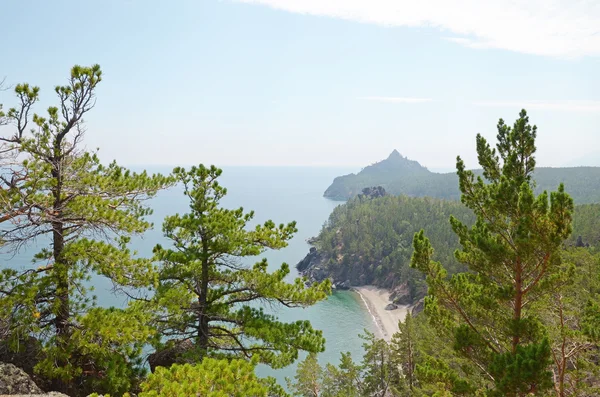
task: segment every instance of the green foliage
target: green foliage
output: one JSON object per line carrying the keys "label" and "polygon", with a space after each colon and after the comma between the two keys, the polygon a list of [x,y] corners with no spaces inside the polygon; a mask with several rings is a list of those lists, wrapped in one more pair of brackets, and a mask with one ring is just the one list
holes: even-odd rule
{"label": "green foliage", "polygon": [[379,396],[383,397],[389,395],[398,396],[402,395],[405,387],[404,380],[401,375],[400,367],[389,345],[385,340],[375,338],[375,336],[367,331],[365,331],[365,335],[361,337],[366,341],[363,345],[365,352],[362,363],[363,377],[363,394],[370,396]]}
{"label": "green foliage", "polygon": [[[366,167],[356,174],[349,174],[335,178],[333,182],[325,191],[324,196],[336,200],[347,200],[360,194],[362,189],[373,186],[381,186],[391,195],[405,195],[417,197],[432,197],[449,200],[459,200],[461,195],[458,185],[458,179],[456,173],[448,173],[442,174],[431,172],[417,162],[402,157],[398,152],[394,151],[387,159]],[[537,168],[533,174],[537,184],[534,188],[534,193],[539,194],[546,190],[551,190],[563,182],[577,204],[600,203],[600,167],[571,167],[569,168]],[[480,176],[484,173],[481,169],[473,171],[475,175]]]}
{"label": "green foliage", "polygon": [[245,213],[242,208],[231,210],[220,207],[220,200],[228,193],[217,181],[222,171],[213,166],[208,168],[201,165],[186,171],[178,167],[173,173],[183,185],[185,194],[190,200],[190,213],[168,216],[163,223],[164,234],[173,244],[167,249],[159,245],[155,249],[155,258],[160,264],[157,271],[158,284],[152,303],[158,334],[171,339],[157,340],[156,344],[159,349],[174,342],[191,341],[193,346],[180,360],[185,361],[197,361],[206,356],[248,357],[258,354],[262,362],[275,367],[283,367],[293,362],[298,357],[298,351],[319,352],[325,348],[321,331],[313,329],[307,320],[284,324],[258,306],[258,302],[291,307],[305,307],[324,299],[331,290],[328,282],[306,287],[300,278],[289,284],[285,279],[289,273],[289,265],[283,264],[275,272],[269,272],[265,258],[252,266],[244,265],[241,259],[259,255],[269,248],[278,249],[285,247],[296,230],[295,222],[277,226],[271,221],[249,228],[254,212]]}
{"label": "green foliage", "polygon": [[384,340],[375,338],[373,334],[365,330],[365,335],[360,335],[364,340],[365,353],[361,365],[355,364],[349,353],[342,353],[340,363],[337,367],[329,363],[324,369],[320,366],[315,355],[310,355],[298,365],[294,383],[288,379],[288,386],[294,396],[303,397],[369,397],[376,396],[385,397],[405,395],[406,389],[405,384],[397,358],[392,351],[389,344]]}
{"label": "green foliage", "polygon": [[341,353],[340,363],[337,367],[329,363],[323,368],[318,363],[316,355],[312,354],[299,364],[293,382],[289,379],[287,379],[288,388],[291,390],[294,396],[303,397],[360,397],[364,395],[363,390],[363,378],[362,366],[354,363],[351,357],[350,353]]}
{"label": "green foliage", "polygon": [[117,288],[144,285],[152,262],[135,257],[126,247],[131,235],[144,232],[152,225],[144,219],[152,212],[143,202],[172,183],[169,177],[130,172],[114,163],[102,165],[96,153],[86,151],[80,146],[84,131],[83,118],[95,105],[95,91],[102,78],[100,67],[96,65],[89,67],[73,66],[67,85],[55,87],[59,106],[48,108],[46,118],[31,112],[39,97],[39,88],[24,84],[15,86],[18,106],[10,109],[3,117],[14,131],[0,137],[3,175],[0,191],[0,238],[7,252],[32,243],[47,244],[33,259],[38,268],[19,269],[18,265],[2,269],[0,276],[0,322],[2,342],[14,346],[31,336],[43,344],[43,348],[35,369],[41,376],[52,380],[54,388],[75,394],[74,383],[83,384],[79,392],[94,386],[98,391],[123,392],[130,387],[142,344],[151,336],[152,330],[143,324],[148,320],[133,307],[123,310],[95,307],[94,297],[89,295],[88,282],[93,274],[109,278]]}
{"label": "green foliage", "polygon": [[552,369],[556,383],[555,388],[563,395],[595,395],[600,393],[600,387],[589,380],[598,377],[600,370],[597,359],[598,343],[598,329],[600,329],[600,255],[587,248],[570,248],[561,252],[564,276],[561,281],[561,286],[548,296],[535,302],[535,308],[539,311],[549,339],[553,362]]}
{"label": "green foliage", "polygon": [[573,215],[573,232],[569,241],[570,245],[574,245],[580,236],[583,246],[600,247],[600,229],[599,225],[600,221],[600,203],[594,204],[576,205]]}
{"label": "green foliage", "polygon": [[516,352],[505,352],[494,356],[492,361],[489,366],[491,375],[494,377],[495,389],[491,395],[502,396],[535,394],[539,391],[543,391],[549,389],[552,385],[552,372],[548,370],[551,361],[550,356],[551,356],[550,347],[548,339],[544,338],[540,343],[531,343],[525,346],[517,346]]}
{"label": "green foliage", "polygon": [[[547,366],[550,356],[543,325],[532,301],[549,295],[564,277],[560,252],[564,240],[570,235],[574,201],[565,193],[562,185],[548,197],[546,191],[536,197],[533,192],[533,179],[536,127],[530,125],[526,114],[523,110],[512,128],[499,121],[496,149],[492,149],[482,136],[477,135],[477,150],[479,162],[483,169],[483,177],[475,177],[473,172],[467,171],[462,160],[458,158],[457,165],[462,202],[475,213],[477,220],[471,228],[453,216],[450,220],[454,231],[458,235],[462,248],[456,251],[455,257],[469,268],[469,272],[447,277],[447,272],[441,264],[432,260],[433,247],[422,231],[415,235],[412,266],[426,274],[429,296],[426,301],[426,311],[436,324],[447,327],[455,336],[455,349],[479,365],[496,387],[496,391],[508,396],[541,392],[552,384]],[[515,371],[528,369],[522,377],[515,377]],[[529,362],[533,357],[540,366],[533,368]]]}
{"label": "green foliage", "polygon": [[266,397],[271,392],[275,392],[280,396],[286,395],[280,387],[275,390],[271,388],[273,381],[257,378],[254,372],[255,361],[249,362],[244,360],[236,359],[230,361],[222,359],[206,358],[196,365],[187,364],[183,365],[174,364],[170,369],[160,367],[141,385],[142,391],[138,396],[143,397],[153,397],[157,396],[174,397],[202,396],[207,397]]}
{"label": "green foliage", "polygon": [[363,381],[361,377],[361,366],[353,362],[350,353],[341,353],[340,363],[337,367],[332,364],[327,364],[325,370],[323,382],[323,396],[336,397],[360,397],[363,386]]}
{"label": "green foliage", "polygon": [[328,258],[325,268],[339,280],[349,280],[356,285],[371,284],[391,288],[403,283],[407,284],[413,300],[422,297],[425,291],[422,274],[409,268],[410,258],[413,250],[411,244],[415,232],[424,227],[432,231],[431,239],[441,248],[436,253],[436,258],[448,263],[452,273],[464,269],[453,256],[453,251],[458,244],[458,240],[447,221],[450,215],[457,215],[464,219],[474,219],[472,213],[459,203],[427,198],[412,198],[404,196],[387,196],[374,199],[366,199],[356,198],[343,205],[336,207],[314,242],[323,257]]}
{"label": "green foliage", "polygon": [[[414,318],[409,312],[389,344],[370,335],[366,335],[365,352],[361,365],[355,364],[349,354],[343,354],[338,367],[328,363],[323,369],[312,355],[299,366],[294,382],[289,383],[291,392],[298,396],[343,397],[359,397],[376,395],[387,388],[388,396],[481,396],[527,394],[535,382],[534,395],[547,395],[556,391],[558,396],[580,396],[597,395],[599,391],[595,381],[599,374],[597,359],[600,310],[600,255],[587,248],[571,248],[561,251],[563,273],[569,276],[556,281],[554,292],[531,304],[537,314],[545,335],[539,342],[518,346],[517,355],[508,350],[502,354],[485,356],[491,360],[484,366],[480,360],[474,359],[474,346],[481,341],[464,324],[449,330],[447,322],[454,325],[454,320],[442,316],[448,312],[429,304],[426,312],[433,312],[432,317],[423,312]],[[545,383],[535,383],[540,379]]]}
{"label": "green foliage", "polygon": [[414,390],[416,386],[416,376],[415,371],[419,353],[417,345],[417,340],[418,336],[415,322],[410,312],[407,313],[404,321],[400,321],[398,325],[398,332],[393,335],[391,346],[393,353],[400,363],[403,375],[410,390]]}
{"label": "green foliage", "polygon": [[[459,245],[459,239],[448,220],[451,215],[470,226],[476,222],[473,212],[460,203],[427,198],[413,198],[400,195],[380,197],[372,199],[357,197],[335,208],[320,232],[313,242],[323,259],[320,267],[339,281],[349,280],[354,285],[372,284],[389,288],[393,288],[401,284],[406,284],[412,301],[416,301],[425,295],[426,287],[421,273],[410,268],[409,263],[413,252],[412,241],[414,234],[421,229],[427,230],[429,239],[436,248],[433,260],[441,262],[448,273],[453,274],[467,269],[454,257],[454,251]],[[582,236],[582,241],[594,247],[600,244],[600,204],[577,205],[573,214],[573,234],[567,245],[575,245],[576,236]]]}
{"label": "green foliage", "polygon": [[[417,317],[409,319],[407,318],[401,328],[409,326],[413,329],[412,338],[414,342],[414,382],[416,386],[413,390],[414,395],[445,395],[449,393],[459,396],[483,395],[487,380],[481,376],[479,368],[469,359],[461,355],[453,348],[454,336],[445,329],[438,326],[424,313],[420,313]],[[395,351],[399,351],[397,344],[402,339],[397,333],[392,341],[392,347]],[[406,360],[406,355],[398,353],[400,358]]]}
{"label": "green foliage", "polygon": [[295,382],[292,382],[287,378],[288,387],[295,396],[308,397],[317,397],[321,396],[322,384],[324,375],[323,373],[323,369],[318,363],[316,354],[309,354],[306,359],[299,363],[296,371],[296,375],[294,376]]}

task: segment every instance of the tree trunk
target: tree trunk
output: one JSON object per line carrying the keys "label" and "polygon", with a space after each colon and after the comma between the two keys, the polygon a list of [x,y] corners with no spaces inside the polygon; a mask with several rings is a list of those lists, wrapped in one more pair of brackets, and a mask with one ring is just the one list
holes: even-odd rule
{"label": "tree trunk", "polygon": [[197,337],[198,347],[203,358],[207,355],[209,342],[209,320],[207,302],[209,275],[208,244],[204,237],[202,240],[203,250],[202,269],[200,283],[200,292],[198,300],[199,307],[198,324],[198,333]]}
{"label": "tree trunk", "polygon": [[413,377],[414,373],[414,363],[412,339],[413,336],[407,326],[408,349],[407,355],[408,363],[408,368],[407,375],[409,386],[410,391],[412,392],[414,388],[414,381]]}
{"label": "tree trunk", "polygon": [[518,257],[516,263],[515,286],[514,309],[513,318],[515,327],[512,342],[512,351],[513,355],[516,354],[517,348],[520,342],[520,336],[519,323],[521,319],[522,308],[523,292],[523,284],[522,275],[523,271],[521,261]]}
{"label": "tree trunk", "polygon": [[[58,367],[64,367],[68,365],[67,357],[69,348],[70,330],[70,301],[69,264],[65,259],[63,254],[65,242],[64,229],[64,225],[61,220],[62,214],[62,177],[60,167],[60,157],[53,161],[51,174],[55,184],[52,190],[54,200],[52,208],[53,212],[51,216],[55,219],[52,223],[53,251],[54,262],[53,269],[53,276],[56,289],[55,294],[55,317],[56,343],[59,353],[57,360]],[[57,390],[65,393],[69,393],[69,386],[70,382],[57,378],[53,382],[53,387]]]}

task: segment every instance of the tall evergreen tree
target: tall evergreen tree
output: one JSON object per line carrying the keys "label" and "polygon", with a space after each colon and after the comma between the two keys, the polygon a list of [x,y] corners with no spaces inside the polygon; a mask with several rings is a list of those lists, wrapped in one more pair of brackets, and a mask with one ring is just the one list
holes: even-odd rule
{"label": "tall evergreen tree", "polygon": [[130,372],[129,358],[137,354],[150,333],[140,312],[132,309],[122,310],[94,307],[94,299],[88,295],[88,282],[93,274],[107,277],[118,286],[137,285],[145,283],[142,279],[150,263],[134,257],[126,247],[131,235],[144,232],[151,226],[144,218],[151,212],[142,202],[170,184],[170,179],[157,175],[137,174],[124,169],[116,164],[102,165],[96,153],[86,151],[82,146],[84,131],[83,117],[94,107],[96,89],[101,80],[101,68],[96,65],[89,67],[73,66],[67,85],[55,87],[59,105],[49,108],[46,118],[32,112],[39,97],[39,88],[24,84],[16,85],[17,105],[0,116],[3,126],[12,127],[12,131],[0,137],[2,157],[0,167],[0,238],[6,250],[15,250],[34,243],[44,247],[35,258],[40,267],[20,269],[18,264],[3,268],[0,274],[0,327],[4,328],[3,344],[17,348],[30,336],[43,346],[35,360],[36,371],[53,381],[53,388],[74,394],[73,383],[96,382],[110,374],[116,376],[107,387],[109,391],[122,391],[128,387],[127,380],[118,380]]}
{"label": "tall evergreen tree", "polygon": [[295,383],[286,378],[288,384],[288,388],[292,391],[294,396],[301,397],[323,397],[327,396],[323,392],[324,373],[323,369],[319,364],[315,353],[307,355],[306,359],[299,363],[294,377]]}
{"label": "tall evergreen tree", "polygon": [[382,339],[378,339],[371,333],[365,330],[365,335],[360,335],[365,341],[363,345],[365,352],[362,363],[363,377],[363,395],[378,397],[399,396],[406,395],[405,386],[401,373],[401,369],[388,343]]}
{"label": "tall evergreen tree", "polygon": [[426,299],[426,311],[432,320],[450,328],[455,337],[455,348],[477,364],[494,385],[496,394],[506,396],[523,396],[529,393],[539,393],[551,386],[550,359],[550,345],[543,326],[532,307],[533,301],[549,294],[556,281],[562,278],[560,250],[562,243],[570,235],[573,201],[565,192],[562,184],[550,196],[545,192],[535,197],[532,176],[535,166],[535,143],[537,128],[531,125],[524,109],[512,128],[500,120],[498,124],[497,144],[494,150],[481,135],[477,135],[477,152],[484,178],[475,176],[458,156],[457,165],[462,202],[476,214],[477,222],[470,228],[454,217],[450,219],[454,232],[458,235],[462,248],[456,251],[455,257],[469,268],[469,272],[457,274],[449,278],[442,264],[430,260],[434,250],[422,231],[415,235],[412,265],[426,274],[430,294]]}
{"label": "tall evergreen tree", "polygon": [[168,365],[170,361],[198,361],[204,357],[218,355],[248,357],[258,354],[262,362],[275,367],[286,366],[296,359],[299,351],[320,352],[325,348],[321,331],[313,329],[308,321],[285,323],[263,310],[263,305],[281,305],[287,307],[305,307],[324,299],[331,289],[328,281],[306,288],[303,280],[298,278],[292,284],[285,281],[290,271],[286,263],[270,274],[266,258],[249,267],[242,258],[254,257],[269,249],[283,249],[296,230],[295,223],[276,226],[272,221],[250,228],[254,213],[239,208],[234,210],[222,208],[221,201],[227,192],[217,181],[222,171],[212,166],[208,168],[201,165],[187,171],[180,168],[174,170],[174,174],[184,187],[184,193],[190,200],[189,214],[168,216],[163,225],[164,235],[172,242],[170,247],[155,247],[156,260],[160,263],[157,276],[159,281],[153,300],[158,315],[154,321],[161,335],[166,338],[157,343],[159,349],[176,343],[185,353],[165,361],[160,359],[160,352],[152,360],[160,365]]}
{"label": "tall evergreen tree", "polygon": [[408,310],[404,321],[400,321],[398,325],[398,332],[393,335],[391,344],[390,345],[392,351],[401,366],[403,376],[410,391],[412,393],[415,388],[417,383],[415,373],[418,351],[416,329],[413,317]]}
{"label": "tall evergreen tree", "polygon": [[361,397],[363,388],[360,365],[354,363],[349,352],[343,353],[342,351],[339,365],[337,367],[332,364],[327,364],[325,370],[323,382],[323,397]]}

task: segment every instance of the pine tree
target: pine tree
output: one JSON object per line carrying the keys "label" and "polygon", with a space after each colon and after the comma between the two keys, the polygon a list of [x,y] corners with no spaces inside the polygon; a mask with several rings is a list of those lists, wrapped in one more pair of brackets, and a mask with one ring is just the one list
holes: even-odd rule
{"label": "pine tree", "polygon": [[393,353],[396,359],[400,364],[402,369],[402,373],[406,381],[407,386],[411,392],[416,388],[416,382],[415,369],[416,369],[418,349],[417,344],[417,332],[413,318],[409,310],[404,321],[400,321],[398,325],[399,329],[397,333],[394,334],[390,345]]}
{"label": "pine tree", "polygon": [[555,393],[557,397],[584,395],[597,395],[600,391],[600,386],[589,380],[599,377],[600,369],[597,364],[597,353],[600,341],[600,311],[598,305],[600,301],[600,256],[595,256],[586,248],[571,248],[562,251],[563,266],[568,277],[563,278],[563,283],[544,299],[538,301],[534,304],[548,332],[552,353],[552,368]]}
{"label": "pine tree", "polygon": [[360,365],[354,363],[349,352],[345,353],[341,353],[340,363],[337,367],[332,364],[327,364],[323,378],[323,397],[358,397],[362,396],[363,385],[362,381]]}
{"label": "pine tree", "polygon": [[262,379],[257,377],[254,372],[256,360],[250,362],[239,359],[232,360],[205,358],[201,363],[194,365],[187,364],[181,365],[175,364],[169,368],[160,367],[141,384],[142,391],[138,396],[143,397],[154,397],[161,396],[165,397],[194,396],[217,397],[265,397],[269,395],[276,395],[280,397],[288,396],[281,387],[276,386],[272,378]]}
{"label": "pine tree", "polygon": [[363,394],[375,397],[384,397],[405,395],[404,391],[404,383],[402,379],[400,367],[396,361],[388,344],[385,340],[376,338],[372,333],[365,331],[365,335],[360,335],[365,341],[363,345],[365,352],[362,363],[363,383]]}
{"label": "pine tree", "polygon": [[222,171],[213,166],[208,168],[201,165],[187,170],[176,168],[174,174],[184,187],[184,193],[190,200],[189,214],[168,216],[163,225],[163,232],[173,246],[155,248],[156,260],[160,263],[157,275],[159,283],[152,301],[157,313],[155,321],[159,334],[166,337],[156,343],[160,352],[153,358],[158,359],[163,349],[177,344],[183,353],[157,364],[167,366],[171,362],[196,362],[207,356],[250,357],[258,353],[262,362],[275,367],[287,366],[297,358],[299,350],[318,353],[324,349],[324,339],[321,332],[313,329],[308,321],[280,322],[275,316],[264,311],[261,305],[281,305],[287,307],[305,307],[324,299],[330,290],[329,281],[306,288],[302,279],[297,279],[292,283],[285,282],[290,270],[286,263],[270,274],[266,258],[249,267],[241,259],[259,255],[267,249],[283,249],[296,230],[295,222],[277,226],[271,221],[249,228],[254,212],[245,213],[242,207],[234,210],[221,208],[220,202],[227,192],[217,181]]}
{"label": "pine tree", "polygon": [[108,391],[124,391],[128,386],[127,376],[132,375],[131,359],[140,353],[142,344],[152,332],[141,312],[132,308],[124,310],[97,308],[89,295],[88,282],[93,274],[103,276],[113,281],[117,287],[142,285],[151,262],[135,258],[127,247],[130,236],[147,230],[151,226],[144,218],[151,212],[142,202],[171,183],[169,178],[132,173],[114,163],[102,165],[96,153],[86,151],[82,146],[84,131],[83,117],[94,107],[96,89],[101,80],[101,68],[96,65],[90,67],[73,66],[67,85],[55,87],[59,106],[49,107],[46,118],[32,112],[39,97],[39,88],[24,83],[14,87],[18,105],[0,116],[3,125],[13,127],[12,133],[0,136],[1,169],[0,182],[1,229],[0,237],[5,249],[15,251],[28,244],[46,245],[35,258],[40,267],[21,270],[22,264],[13,264],[0,272],[0,325],[3,329],[2,343],[17,349],[32,336],[42,350],[34,363],[36,371],[53,382],[53,388],[75,394],[74,383],[96,382],[111,374],[117,376],[105,385]]}
{"label": "pine tree", "polygon": [[292,391],[294,396],[303,397],[327,397],[327,394],[322,393],[324,378],[324,373],[323,368],[319,365],[316,354],[312,353],[307,356],[306,359],[299,363],[294,377],[295,383],[286,378],[288,384],[288,388]]}
{"label": "pine tree", "polygon": [[537,128],[531,125],[524,109],[512,128],[500,120],[498,124],[497,146],[494,150],[481,135],[477,135],[477,151],[479,163],[483,170],[483,177],[475,178],[474,172],[466,170],[464,162],[458,156],[457,165],[462,203],[472,210],[478,219],[470,228],[454,217],[450,219],[454,232],[458,235],[462,248],[456,251],[455,257],[469,268],[469,272],[447,277],[447,272],[441,264],[431,260],[433,249],[423,230],[415,235],[412,265],[426,274],[430,294],[426,299],[426,311],[433,321],[450,328],[455,337],[455,348],[475,362],[495,386],[495,394],[506,396],[523,396],[529,393],[541,393],[552,385],[550,366],[550,345],[542,324],[532,307],[533,301],[549,294],[558,279],[562,279],[560,250],[563,241],[570,235],[573,201],[565,192],[562,184],[549,197],[546,191],[535,198],[532,174],[535,168],[535,143]]}

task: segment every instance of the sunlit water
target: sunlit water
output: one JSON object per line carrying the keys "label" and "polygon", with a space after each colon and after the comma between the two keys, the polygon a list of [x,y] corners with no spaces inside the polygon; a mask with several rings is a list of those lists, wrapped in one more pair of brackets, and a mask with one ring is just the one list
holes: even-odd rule
{"label": "sunlit water", "polygon": [[[260,257],[267,257],[271,269],[278,268],[283,261],[291,265],[290,281],[297,275],[294,265],[305,256],[309,248],[306,239],[316,235],[331,212],[339,203],[322,198],[323,192],[336,176],[344,174],[350,171],[338,168],[296,167],[225,167],[219,182],[228,189],[228,194],[223,200],[223,205],[230,208],[242,207],[255,211],[255,222],[262,222],[271,218],[276,224],[297,221],[298,232],[286,248],[278,251],[269,251]],[[341,352],[349,351],[357,361],[362,355],[362,341],[358,336],[365,328],[374,332],[374,324],[356,293],[340,291],[335,293],[326,300],[306,309],[275,308],[275,312],[282,321],[310,320],[314,328],[321,329],[326,339],[326,351],[318,356],[320,363],[338,363]],[[165,242],[161,232],[162,219],[169,214],[187,212],[187,202],[180,189],[175,188],[160,193],[150,204],[154,211],[151,219],[156,226],[142,237],[134,239],[132,246],[143,256],[150,256],[154,245]],[[121,296],[116,296],[110,292],[111,284],[105,279],[96,276],[92,281],[100,304],[108,306],[123,306],[127,301]],[[260,376],[274,375],[283,385],[285,377],[294,377],[296,364],[276,371],[262,365],[257,370]],[[30,247],[9,258],[4,255],[5,264],[19,267],[30,262],[35,247]]]}

